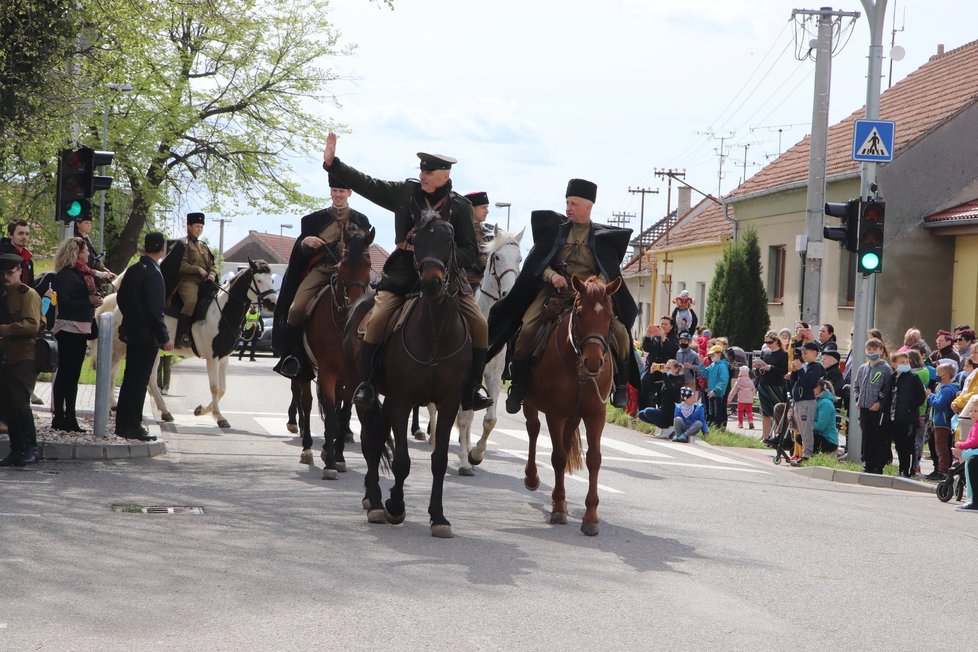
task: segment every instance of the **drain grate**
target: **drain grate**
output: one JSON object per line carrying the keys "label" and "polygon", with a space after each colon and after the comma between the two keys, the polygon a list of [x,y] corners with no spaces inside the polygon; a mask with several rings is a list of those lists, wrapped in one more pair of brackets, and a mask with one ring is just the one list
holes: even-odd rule
{"label": "drain grate", "polygon": [[200,515],[204,514],[204,508],[201,506],[145,506],[133,504],[112,504],[112,511],[117,512],[141,514],[187,514]]}

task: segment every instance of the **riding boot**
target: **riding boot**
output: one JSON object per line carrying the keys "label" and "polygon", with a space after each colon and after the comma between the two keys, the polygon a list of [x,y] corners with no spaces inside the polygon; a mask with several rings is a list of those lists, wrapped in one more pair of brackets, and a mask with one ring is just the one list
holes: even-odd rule
{"label": "riding boot", "polygon": [[24,407],[19,410],[18,420],[23,438],[21,442],[21,464],[28,465],[36,464],[40,459],[37,442],[36,433],[36,429],[32,409],[29,407]]}
{"label": "riding boot", "polygon": [[191,346],[190,337],[190,331],[193,319],[193,317],[181,314],[179,314],[174,343],[175,348],[188,348]]}
{"label": "riding boot", "polygon": [[506,411],[510,414],[516,414],[521,410],[522,402],[525,398],[527,394],[526,382],[530,366],[530,359],[518,359],[514,358],[510,364],[511,385],[509,391],[506,401]]}
{"label": "riding boot", "polygon": [[366,409],[374,407],[376,403],[376,391],[373,385],[375,372],[379,364],[380,358],[379,351],[382,344],[374,344],[363,341],[359,360],[361,375],[364,379],[356,389],[353,399],[354,404],[358,407]]}
{"label": "riding boot", "polygon": [[485,369],[487,354],[487,349],[473,349],[470,376],[463,389],[461,405],[461,409],[477,411],[490,407],[494,402],[492,398],[484,395],[479,391],[483,388],[482,382]]}
{"label": "riding boot", "polygon": [[24,466],[23,460],[24,454],[24,442],[21,437],[22,431],[20,425],[20,416],[16,411],[12,411],[6,415],[10,437],[10,452],[6,457],[0,460],[0,467],[17,467]]}
{"label": "riding boot", "polygon": [[276,372],[288,378],[295,378],[299,376],[302,370],[302,362],[304,350],[304,345],[302,340],[303,334],[303,327],[285,324],[285,335],[283,339],[283,352],[282,357],[273,369]]}
{"label": "riding boot", "polygon": [[627,386],[628,378],[627,361],[614,360],[615,367],[614,374],[614,389],[611,401],[613,407],[626,409],[628,400],[627,395]]}

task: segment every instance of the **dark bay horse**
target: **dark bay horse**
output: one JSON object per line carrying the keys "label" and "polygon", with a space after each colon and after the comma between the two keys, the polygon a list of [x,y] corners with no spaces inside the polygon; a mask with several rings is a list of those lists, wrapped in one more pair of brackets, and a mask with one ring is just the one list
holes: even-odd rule
{"label": "dark bay horse", "polygon": [[579,425],[584,422],[588,444],[586,462],[589,475],[586,509],[581,528],[584,535],[595,536],[599,531],[597,483],[601,460],[600,439],[604,427],[607,403],[613,387],[613,355],[609,345],[612,336],[611,323],[614,314],[611,296],[620,288],[622,279],[618,278],[606,285],[594,276],[583,282],[576,274],[572,279],[572,286],[577,294],[572,310],[562,315],[553,329],[540,359],[533,368],[529,379],[527,399],[522,403],[529,437],[529,451],[524,483],[529,490],[536,490],[540,482],[535,461],[537,436],[540,430],[539,411],[545,414],[553,446],[552,463],[555,474],[550,524],[566,524],[568,511],[564,483],[564,472],[572,473],[582,467],[582,455]]}
{"label": "dark bay horse", "polygon": [[[375,233],[372,229],[365,238],[357,235],[349,239],[342,254],[337,271],[330,282],[310,304],[304,330],[304,346],[317,373],[318,401],[320,413],[324,423],[324,441],[321,456],[325,464],[323,479],[336,479],[338,473],[347,470],[343,454],[345,441],[345,428],[341,428],[341,422],[338,411],[338,397],[350,402],[353,391],[344,374],[344,358],[342,348],[342,336],[351,305],[360,299],[369,286],[370,276],[370,262],[369,249]],[[293,396],[298,395],[298,421],[303,447],[300,463],[312,464],[312,438],[310,430],[310,414],[312,401],[311,380],[293,379]],[[350,422],[347,413],[346,426]]]}
{"label": "dark bay horse", "polygon": [[[428,511],[432,536],[442,538],[453,537],[451,526],[443,513],[443,485],[448,462],[448,450],[451,430],[460,406],[462,390],[471,367],[471,340],[459,310],[455,280],[458,272],[454,257],[454,230],[449,222],[431,213],[416,227],[414,236],[415,258],[421,280],[421,293],[413,307],[386,343],[383,355],[383,371],[379,374],[378,389],[385,398],[382,406],[367,410],[357,408],[361,423],[361,445],[367,465],[364,506],[368,509],[368,522],[400,524],[405,519],[404,483],[409,474],[411,465],[407,440],[408,419],[414,405],[435,403],[438,414],[434,448],[431,458],[432,486]],[[388,500],[383,504],[379,478],[379,469],[381,458],[388,454],[392,445],[393,449],[391,465],[395,481]],[[347,343],[356,330],[355,326],[348,329]]]}

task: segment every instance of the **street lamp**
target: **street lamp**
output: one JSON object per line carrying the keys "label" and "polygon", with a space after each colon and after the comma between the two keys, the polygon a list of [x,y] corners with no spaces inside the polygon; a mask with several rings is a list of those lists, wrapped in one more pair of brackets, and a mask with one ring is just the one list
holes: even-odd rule
{"label": "street lamp", "polygon": [[510,229],[510,211],[511,203],[505,202],[496,202],[494,207],[501,208],[507,208],[507,233]]}
{"label": "street lamp", "polygon": [[[105,244],[104,240],[105,232],[105,199],[107,191],[101,193],[100,204],[100,218],[99,222],[100,244],[100,249],[104,255],[105,250]],[[105,102],[103,117],[102,146],[103,151],[108,149],[107,141],[108,119],[108,115],[111,101],[107,98]],[[126,93],[130,92],[134,89],[130,83],[108,83],[107,87],[110,91],[114,91]]]}
{"label": "street lamp", "polygon": [[280,224],[280,237],[284,236],[283,235],[283,229],[289,229],[289,230],[293,229],[293,225],[291,224]]}

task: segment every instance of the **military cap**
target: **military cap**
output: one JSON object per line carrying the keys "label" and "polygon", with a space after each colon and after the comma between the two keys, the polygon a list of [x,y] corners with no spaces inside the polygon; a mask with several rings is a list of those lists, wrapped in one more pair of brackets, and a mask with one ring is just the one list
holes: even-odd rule
{"label": "military cap", "polygon": [[568,184],[565,197],[576,196],[590,201],[593,203],[596,199],[597,187],[595,183],[582,179],[571,179]]}
{"label": "military cap", "polygon": [[487,192],[481,191],[466,194],[465,197],[471,202],[473,206],[479,206],[488,205],[489,203]]}
{"label": "military cap", "polygon": [[159,232],[148,232],[144,238],[144,250],[148,253],[157,253],[163,250],[165,243],[165,236]]}
{"label": "military cap", "polygon": [[5,272],[21,267],[23,262],[23,258],[17,254],[0,254],[0,271]]}
{"label": "military cap", "polygon": [[205,215],[199,212],[187,213],[187,226],[198,224],[204,225],[205,221]]}
{"label": "military cap", "polygon": [[437,154],[432,154],[418,151],[417,155],[421,161],[420,164],[420,169],[424,171],[446,170],[450,170],[453,164],[458,163],[457,159],[448,156]]}
{"label": "military cap", "polygon": [[328,172],[328,181],[330,189],[351,189],[348,185],[339,179],[333,172]]}

